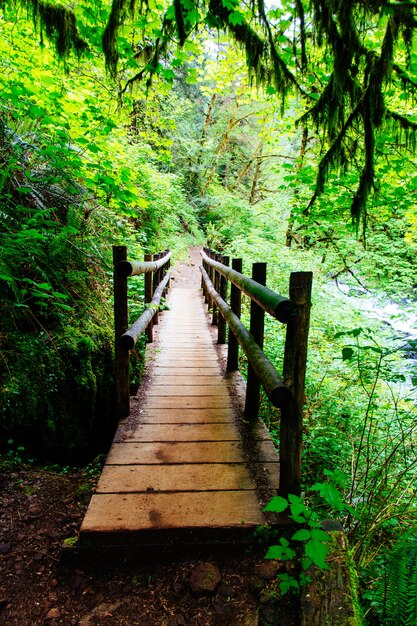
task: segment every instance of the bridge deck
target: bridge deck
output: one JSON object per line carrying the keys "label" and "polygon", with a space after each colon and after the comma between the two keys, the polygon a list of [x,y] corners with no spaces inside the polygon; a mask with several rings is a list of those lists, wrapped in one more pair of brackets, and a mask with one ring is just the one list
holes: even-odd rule
{"label": "bridge deck", "polygon": [[[130,418],[119,426],[95,494],[92,499],[81,528],[81,541],[88,543],[100,541],[105,535],[110,542],[118,541],[143,542],[176,541],[180,531],[188,539],[199,533],[210,538],[227,529],[235,539],[243,531],[265,523],[251,471],[247,465],[227,386],[221,375],[217,356],[207,322],[199,289],[173,286],[168,298],[170,309],[160,314],[156,345],[152,349],[151,380],[140,408],[139,417]],[[276,483],[278,475],[277,455],[267,435],[260,435],[262,458],[255,459],[255,464]]]}

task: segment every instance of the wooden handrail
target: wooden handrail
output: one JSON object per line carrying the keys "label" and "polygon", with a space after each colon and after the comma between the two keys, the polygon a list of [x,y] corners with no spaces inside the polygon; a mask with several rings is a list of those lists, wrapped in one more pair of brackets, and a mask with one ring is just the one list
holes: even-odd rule
{"label": "wooden handrail", "polygon": [[259,284],[251,278],[234,270],[227,266],[211,258],[203,251],[201,251],[202,258],[207,264],[218,272],[236,286],[253,300],[263,309],[279,321],[283,323],[288,323],[289,319],[297,315],[297,307],[292,301],[276,293],[267,287]]}
{"label": "wooden handrail", "polygon": [[[114,271],[113,276],[114,298],[115,348],[115,393],[116,415],[118,420],[128,416],[130,412],[129,350],[133,348],[140,334],[146,330],[149,342],[153,342],[153,334],[152,327],[157,321],[160,300],[164,291],[168,288],[170,280],[170,272],[166,273],[170,266],[171,252],[166,250],[153,256],[149,254],[145,255],[145,262],[127,261],[127,246],[113,246],[113,261]],[[137,321],[128,330],[128,295],[127,280],[129,276],[135,276],[145,274],[145,302],[147,308]]]}
{"label": "wooden handrail", "polygon": [[162,257],[154,261],[146,261],[142,262],[125,260],[118,263],[116,270],[119,275],[128,277],[142,274],[153,273],[162,268],[171,259],[172,254],[169,250]]}
{"label": "wooden handrail", "polygon": [[[281,408],[280,441],[280,494],[284,496],[301,493],[301,462],[305,376],[311,299],[312,272],[293,272],[290,276],[288,300],[266,288],[266,263],[253,264],[252,279],[241,273],[242,259],[232,259],[232,269],[225,263],[219,262],[224,258],[211,250],[202,253],[203,265],[201,269],[204,294],[209,307],[213,310],[213,324],[219,324],[218,342],[222,344],[224,333],[220,333],[221,326],[214,313],[217,309],[230,326],[227,371],[238,370],[238,348],[236,342],[242,347],[248,360],[248,373],[244,414],[249,418],[256,418],[260,410],[259,385],[263,386],[272,404]],[[283,377],[280,377],[272,364],[263,353],[263,322],[264,310],[287,325],[284,354]],[[240,297],[241,291],[251,298],[250,332],[240,323]],[[220,275],[230,280],[232,284],[230,308],[221,296],[218,289]],[[222,289],[227,293],[224,284]]]}
{"label": "wooden handrail", "polygon": [[129,350],[133,348],[140,336],[146,329],[152,319],[159,309],[160,301],[171,277],[170,270],[158,286],[153,295],[151,302],[146,305],[147,307],[143,313],[125,333],[120,337],[120,342],[123,347]]}
{"label": "wooden handrail", "polygon": [[254,340],[243,324],[215,289],[207,273],[203,267],[199,267],[203,276],[204,282],[209,294],[216,304],[223,317],[227,322],[245,353],[249,362],[254,370],[266,392],[268,397],[273,405],[277,407],[281,407],[288,406],[292,399],[292,393],[286,386],[273,365],[267,358],[262,350]]}

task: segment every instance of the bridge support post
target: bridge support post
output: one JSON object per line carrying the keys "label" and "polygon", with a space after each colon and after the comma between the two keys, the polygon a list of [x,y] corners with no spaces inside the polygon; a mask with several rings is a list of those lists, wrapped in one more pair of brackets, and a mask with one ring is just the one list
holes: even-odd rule
{"label": "bridge support post", "polygon": [[[223,317],[219,311],[218,318],[218,344],[226,344],[226,321]],[[219,294],[224,301],[228,300],[227,299],[227,279],[221,275],[219,279]],[[229,266],[230,260],[229,256],[220,256],[220,262],[224,265]]]}
{"label": "bridge support post", "polygon": [[[145,305],[151,302],[153,294],[152,287],[152,274],[148,272],[144,274],[145,288]],[[153,320],[151,320],[148,325],[146,331],[148,342],[153,343]],[[152,254],[144,254],[144,261],[148,262],[152,261]]]}
{"label": "bridge support post", "polygon": [[301,478],[301,457],[302,447],[303,413],[305,398],[305,381],[309,325],[311,301],[312,277],[312,272],[296,272],[291,274],[290,280],[289,297],[297,306],[298,314],[289,320],[287,328],[284,357],[283,373],[284,381],[293,393],[293,400],[289,406],[281,409],[280,444],[280,485],[279,494],[285,497],[290,493],[296,495],[300,494]]}
{"label": "bridge support post", "polygon": [[[228,345],[227,368],[228,371],[238,371],[238,362],[239,344],[234,334],[229,327],[228,338]],[[232,310],[240,320],[241,314],[241,290],[232,283],[231,283],[230,306]],[[242,274],[242,259],[232,259],[232,269]]]}
{"label": "bridge support post", "polygon": [[[154,293],[158,286],[160,282],[161,270],[156,270],[153,275],[152,286],[152,293]],[[154,314],[153,321],[153,325],[158,325],[159,320],[158,317],[158,311]],[[163,254],[164,253],[157,253],[153,255],[153,260],[155,261],[160,259]]]}
{"label": "bridge support post", "polygon": [[[260,383],[251,365],[248,365],[248,369],[246,395],[245,406],[244,412],[247,417],[256,418],[259,412],[260,396]],[[264,339],[264,322],[265,312],[257,303],[252,300],[250,310],[250,333],[255,341],[262,350]],[[252,266],[252,278],[262,285],[266,286],[266,273],[267,263],[254,263]]]}
{"label": "bridge support post", "polygon": [[116,270],[118,263],[127,259],[127,250],[126,246],[113,246],[113,264],[114,270],[113,275],[114,297],[114,317],[115,339],[115,368],[114,372],[115,378],[116,411],[118,420],[128,416],[130,412],[130,393],[129,370],[129,351],[120,344],[120,337],[128,330],[127,277],[119,274]]}

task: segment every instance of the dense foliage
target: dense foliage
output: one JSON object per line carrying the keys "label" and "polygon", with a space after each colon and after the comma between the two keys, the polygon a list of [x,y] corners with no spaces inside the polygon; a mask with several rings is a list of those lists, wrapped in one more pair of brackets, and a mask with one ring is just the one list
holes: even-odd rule
{"label": "dense foliage", "polygon": [[[362,584],[362,597],[368,624],[414,623],[413,590],[417,579],[415,537],[417,458],[415,453],[416,337],[407,333],[407,320],[415,321],[417,230],[417,176],[413,150],[417,120],[413,90],[417,82],[414,3],[404,2],[284,2],[275,8],[229,1],[204,3],[176,1],[171,5],[79,4],[69,9],[41,1],[2,3],[0,51],[0,212],[1,373],[0,436],[2,449],[23,445],[34,454],[63,462],[91,457],[106,445],[114,426],[112,381],[111,244],[127,243],[132,257],[170,247],[177,257],[204,236],[211,247],[245,259],[247,274],[252,261],[268,260],[268,285],[286,295],[290,270],[313,270],[315,287],[309,353],[304,460],[304,485],[309,502],[327,516],[333,514],[310,485],[326,483],[339,494],[336,509],[349,536]],[[279,367],[284,336],[271,321],[266,326],[266,351]],[[142,309],[143,290],[140,281],[132,283],[133,316]],[[262,415],[277,438],[279,418],[265,401]],[[388,308],[385,327],[371,316]],[[35,31],[44,37],[42,49],[33,43]]]}

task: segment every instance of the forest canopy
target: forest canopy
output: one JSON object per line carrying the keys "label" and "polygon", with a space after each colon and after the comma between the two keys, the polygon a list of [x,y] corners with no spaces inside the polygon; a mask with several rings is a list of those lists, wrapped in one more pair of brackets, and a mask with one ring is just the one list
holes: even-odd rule
{"label": "forest canopy", "polygon": [[[143,82],[149,88],[155,77],[171,83],[179,67],[186,67],[191,77],[193,69],[188,62],[190,52],[206,44],[215,32],[224,32],[244,51],[250,80],[280,98],[284,109],[289,93],[296,94],[303,101],[304,112],[296,122],[302,128],[312,127],[318,134],[321,144],[315,189],[304,211],[307,215],[322,191],[331,172],[343,172],[350,168],[357,169],[358,179],[350,201],[350,212],[356,226],[366,227],[368,198],[378,190],[375,161],[385,142],[394,143],[404,151],[414,150],[417,120],[412,108],[417,84],[417,49],[415,33],[417,4],[406,0],[338,0],[284,1],[269,6],[262,0],[247,2],[243,0],[175,0],[171,3],[157,3],[152,0],[138,3],[133,0],[113,0],[111,5],[98,2],[92,7],[79,3],[73,8],[40,0],[19,0],[26,13],[20,13],[20,19],[31,18],[39,30],[41,43],[44,37],[52,41],[59,57],[65,60],[72,53],[78,55],[104,53],[107,69],[118,86],[120,97],[136,83]],[[6,2],[8,10],[16,10],[16,2]]]}

